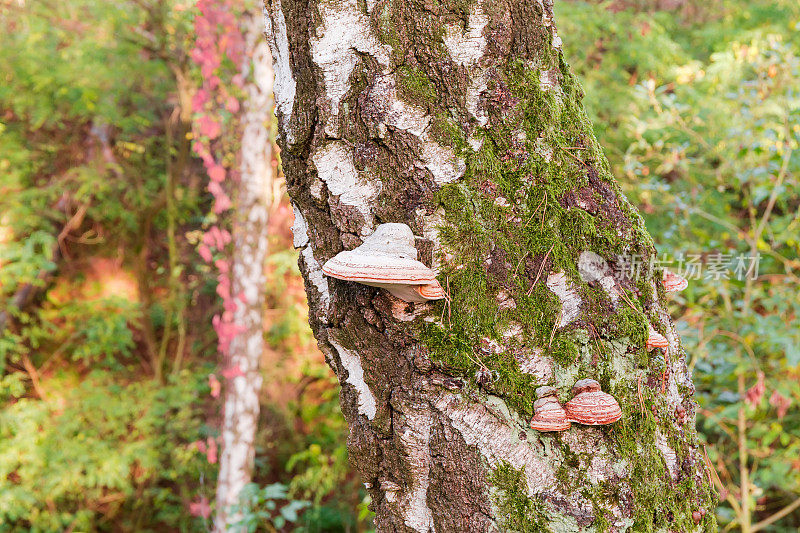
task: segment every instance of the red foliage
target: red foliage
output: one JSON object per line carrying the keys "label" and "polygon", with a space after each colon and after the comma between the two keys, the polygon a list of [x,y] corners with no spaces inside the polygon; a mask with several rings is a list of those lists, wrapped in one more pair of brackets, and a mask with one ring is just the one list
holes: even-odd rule
{"label": "red foliage", "polygon": [[753,406],[757,406],[760,402],[765,392],[764,374],[760,371],[758,374],[758,381],[754,386],[747,390],[745,396],[745,400],[749,405]]}

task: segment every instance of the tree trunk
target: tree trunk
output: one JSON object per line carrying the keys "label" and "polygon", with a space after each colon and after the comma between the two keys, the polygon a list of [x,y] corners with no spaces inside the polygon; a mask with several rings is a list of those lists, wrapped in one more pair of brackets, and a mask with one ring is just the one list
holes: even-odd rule
{"label": "tree trunk", "polygon": [[244,33],[249,56],[244,61],[246,84],[241,118],[242,134],[240,155],[241,168],[236,205],[232,270],[232,284],[235,303],[234,322],[241,330],[231,341],[227,366],[227,383],[225,396],[219,476],[218,481],[216,531],[230,531],[229,525],[240,519],[238,513],[229,513],[230,506],[237,504],[241,490],[251,480],[254,457],[254,447],[259,411],[259,397],[262,381],[260,362],[264,349],[263,324],[265,273],[268,238],[266,230],[272,187],[272,143],[268,126],[273,106],[272,89],[272,68],[267,45],[263,38],[261,17],[252,13],[244,23]]}
{"label": "tree trunk", "polygon": [[[351,428],[348,442],[351,459],[370,493],[378,531],[669,531],[714,530],[714,503],[694,430],[695,407],[683,349],[667,312],[660,268],[632,272],[632,260],[646,264],[657,254],[640,216],[619,191],[582,107],[580,86],[563,59],[550,4],[523,0],[426,2],[418,0],[268,0],[267,32],[273,52],[282,162],[295,210],[295,239],[309,299],[311,325],[328,362],[342,383],[341,406]],[[379,223],[402,222],[413,228],[420,259],[437,270],[450,302],[406,304],[380,289],[325,277],[320,266],[340,251],[355,248]],[[560,433],[541,433],[529,428],[537,385],[555,385],[562,403],[571,397],[571,387],[581,378],[594,378],[622,404],[623,419],[606,427],[577,426]],[[645,350],[648,322],[669,339],[669,355]]]}

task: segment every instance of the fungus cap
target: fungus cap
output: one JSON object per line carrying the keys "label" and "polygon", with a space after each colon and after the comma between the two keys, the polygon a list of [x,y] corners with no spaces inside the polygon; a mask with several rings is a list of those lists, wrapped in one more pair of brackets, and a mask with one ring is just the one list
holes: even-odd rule
{"label": "fungus cap", "polygon": [[539,431],[563,431],[569,429],[571,424],[564,409],[553,395],[548,395],[537,400],[534,404],[534,415],[530,423],[531,427]]}
{"label": "fungus cap", "polygon": [[595,392],[601,390],[601,386],[599,382],[593,379],[589,378],[585,378],[576,382],[572,389],[573,394],[578,394],[582,392]]}
{"label": "fungus cap", "polygon": [[606,425],[617,421],[623,414],[620,406],[613,396],[600,390],[599,383],[594,380],[588,379],[579,381],[572,390],[579,390],[574,398],[565,404],[564,408],[568,419],[573,422],[585,425]]}
{"label": "fungus cap", "polygon": [[535,414],[530,423],[531,428],[541,432],[552,431],[563,431],[567,430],[572,426],[562,409],[558,416],[550,416],[546,413],[539,413]]}
{"label": "fungus cap", "polygon": [[338,254],[323,265],[322,269],[325,274],[332,277],[348,281],[355,281],[363,284],[381,286],[387,284],[420,285],[432,284],[435,280],[435,272],[415,259],[396,257],[385,255],[365,255],[359,247],[351,251],[344,251]]}
{"label": "fungus cap", "polygon": [[667,348],[669,344],[668,340],[651,326],[649,326],[648,338],[646,342],[647,351],[651,351],[656,348]]}
{"label": "fungus cap", "polygon": [[537,398],[541,399],[557,395],[557,388],[550,386],[541,386],[535,389],[535,394]]}
{"label": "fungus cap", "polygon": [[[435,272],[417,259],[417,251],[414,245],[414,236],[410,228],[405,224],[389,223],[378,226],[374,233],[365,239],[363,244],[352,250],[341,252],[326,262],[322,268],[323,273],[331,277],[386,289],[395,296],[406,301],[419,303],[444,297],[444,293],[436,278]],[[416,286],[427,286],[421,290],[415,290]]]}
{"label": "fungus cap", "polygon": [[425,300],[436,300],[445,298],[446,294],[438,281],[434,280],[432,283],[421,285],[415,285],[414,290]]}
{"label": "fungus cap", "polygon": [[665,270],[664,273],[663,283],[664,287],[667,292],[678,292],[683,290],[688,287],[688,280],[682,276],[668,270]]}

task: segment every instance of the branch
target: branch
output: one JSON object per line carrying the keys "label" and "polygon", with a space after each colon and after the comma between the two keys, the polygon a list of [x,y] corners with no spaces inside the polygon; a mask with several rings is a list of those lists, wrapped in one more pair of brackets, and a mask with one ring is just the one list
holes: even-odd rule
{"label": "branch", "polygon": [[800,506],[800,498],[797,498],[796,500],[779,511],[778,511],[767,518],[753,525],[750,532],[755,532],[762,529],[787,515]]}
{"label": "branch", "polygon": [[37,370],[31,361],[27,354],[22,354],[22,361],[26,371],[31,379],[33,387],[37,395],[40,399],[45,400],[46,398],[46,394],[40,383],[39,376]]}

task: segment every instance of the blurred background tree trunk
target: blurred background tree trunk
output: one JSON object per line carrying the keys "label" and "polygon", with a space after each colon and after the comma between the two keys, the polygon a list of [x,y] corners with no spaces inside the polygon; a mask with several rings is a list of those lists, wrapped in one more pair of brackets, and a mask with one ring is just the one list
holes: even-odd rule
{"label": "blurred background tree trunk", "polygon": [[[666,309],[660,267],[650,268],[656,251],[639,215],[618,189],[582,107],[582,90],[565,62],[553,19],[552,4],[523,0],[429,3],[412,0],[382,2],[269,0],[267,30],[275,62],[275,94],[284,172],[295,209],[294,237],[310,303],[310,323],[323,352],[342,385],[341,406],[350,425],[349,454],[370,493],[378,531],[537,531],[714,530],[713,499],[695,435],[693,389],[680,342]],[[421,261],[437,269],[450,301],[434,304],[405,304],[382,290],[324,277],[320,265],[342,250],[354,248],[382,222],[402,222],[413,228]],[[528,426],[537,385],[556,385],[563,403],[577,379],[593,377],[622,404],[624,418],[610,427],[575,426],[563,433],[537,433]],[[669,354],[645,351],[648,324],[662,332],[670,341]]]}
{"label": "blurred background tree trunk", "polygon": [[267,225],[273,187],[272,140],[269,127],[273,105],[272,90],[272,68],[269,50],[263,37],[262,13],[248,12],[243,22],[247,56],[244,61],[245,95],[242,106],[241,123],[240,177],[236,199],[233,239],[232,292],[236,305],[233,322],[241,331],[233,338],[223,374],[226,380],[217,499],[216,531],[227,531],[241,516],[237,512],[229,513],[231,506],[238,504],[241,491],[251,480],[255,453],[254,446],[259,413],[259,395],[262,383],[260,363],[265,348],[263,324],[268,238]]}

